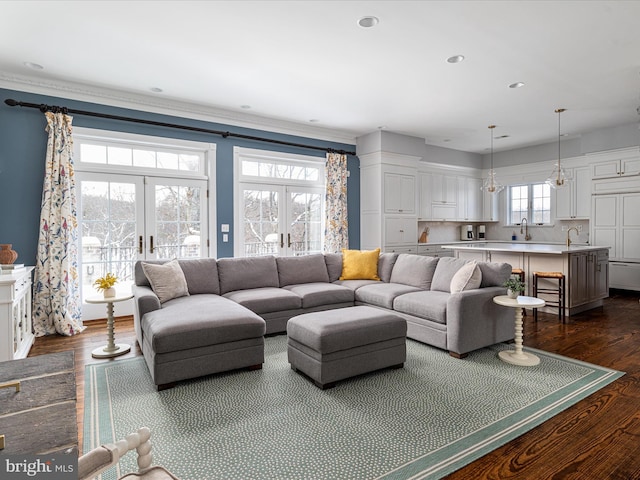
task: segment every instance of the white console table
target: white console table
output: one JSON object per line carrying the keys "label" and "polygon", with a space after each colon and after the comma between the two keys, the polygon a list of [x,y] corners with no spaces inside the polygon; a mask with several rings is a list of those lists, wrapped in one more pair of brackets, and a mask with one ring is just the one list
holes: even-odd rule
{"label": "white console table", "polygon": [[0,361],[3,361],[26,358],[35,339],[32,329],[32,272],[35,267],[26,267],[14,273],[0,273]]}

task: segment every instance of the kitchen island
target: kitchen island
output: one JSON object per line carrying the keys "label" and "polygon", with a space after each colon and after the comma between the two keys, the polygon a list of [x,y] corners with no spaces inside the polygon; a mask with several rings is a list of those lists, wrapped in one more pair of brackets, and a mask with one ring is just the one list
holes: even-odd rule
{"label": "kitchen island", "polygon": [[[524,269],[527,288],[525,295],[533,295],[533,271],[561,272],[565,275],[566,289],[566,316],[573,315],[602,305],[603,301],[609,294],[609,247],[584,245],[571,245],[546,243],[492,242],[474,242],[449,244],[442,247],[454,251],[457,258],[480,261],[503,262],[511,264],[513,268]],[[558,283],[539,278],[539,287],[555,287]],[[558,311],[553,307],[545,307],[540,310],[553,313]]]}

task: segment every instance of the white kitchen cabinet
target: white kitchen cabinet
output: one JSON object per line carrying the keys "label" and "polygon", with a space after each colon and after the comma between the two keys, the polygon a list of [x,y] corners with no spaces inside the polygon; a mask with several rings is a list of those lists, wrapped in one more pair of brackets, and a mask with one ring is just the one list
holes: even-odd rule
{"label": "white kitchen cabinet", "polygon": [[598,195],[593,197],[592,233],[591,238],[594,245],[611,246],[610,259],[622,261],[640,261],[640,193],[628,193],[626,194]]}
{"label": "white kitchen cabinet", "polygon": [[387,216],[385,219],[385,235],[384,244],[385,246],[396,245],[410,245],[417,246],[418,235],[417,232],[417,222],[415,218],[411,217],[406,217],[396,216],[398,217]]}
{"label": "white kitchen cabinet", "polygon": [[492,193],[484,191],[482,193],[483,208],[482,215],[482,220],[488,222],[488,221],[497,222],[499,219],[499,204],[500,194]]}
{"label": "white kitchen cabinet", "polygon": [[595,179],[640,175],[640,157],[633,157],[629,158],[615,159],[594,163],[592,166],[592,178]]}
{"label": "white kitchen cabinet", "polygon": [[458,220],[457,197],[457,179],[455,176],[429,172],[420,172],[420,211],[419,215],[421,220],[448,221],[453,221]]}
{"label": "white kitchen cabinet", "polygon": [[419,184],[419,218],[422,220],[432,220],[432,173],[420,172],[418,180]]}
{"label": "white kitchen cabinet", "polygon": [[415,214],[416,208],[416,197],[415,193],[416,179],[416,175],[410,174],[403,174],[386,172],[384,175],[384,209],[385,213]]}
{"label": "white kitchen cabinet", "polygon": [[591,215],[591,170],[587,167],[579,167],[581,168],[568,169],[573,179],[566,187],[555,189],[556,194],[555,209],[555,219],[560,220],[589,219]]}
{"label": "white kitchen cabinet", "polygon": [[417,247],[415,246],[395,246],[391,245],[393,246],[387,246],[382,250],[386,253],[412,254],[417,254]]}
{"label": "white kitchen cabinet", "polygon": [[28,267],[21,271],[11,274],[0,274],[0,361],[26,358],[34,341],[34,335],[32,331],[31,296],[31,273],[34,267]]}
{"label": "white kitchen cabinet", "polygon": [[456,176],[448,175],[437,173],[432,173],[432,203],[437,204],[448,204],[455,205],[457,201],[457,180]]}
{"label": "white kitchen cabinet", "polygon": [[483,203],[482,192],[481,188],[482,184],[482,180],[477,178],[465,177],[457,177],[457,216],[460,221],[482,221]]}
{"label": "white kitchen cabinet", "polygon": [[441,248],[441,244],[431,244],[427,245],[421,244],[423,245],[418,245],[418,255],[427,256],[438,257],[454,257],[454,252],[450,249],[445,249]]}

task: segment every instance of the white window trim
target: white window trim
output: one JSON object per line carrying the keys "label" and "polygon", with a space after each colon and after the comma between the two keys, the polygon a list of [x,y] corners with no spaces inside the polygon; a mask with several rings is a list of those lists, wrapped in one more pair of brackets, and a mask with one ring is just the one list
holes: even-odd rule
{"label": "white window trim", "polygon": [[532,186],[535,184],[544,184],[544,181],[530,181],[528,182],[522,182],[509,184],[506,188],[505,203],[505,222],[504,227],[512,227],[521,226],[522,222],[511,223],[511,188],[516,187],[527,186],[528,190],[528,197],[527,214],[525,217],[529,226],[544,227],[554,227],[553,203],[555,199],[552,191],[550,191],[550,218],[549,223],[535,223],[529,219],[532,217],[532,199],[531,195],[532,191]]}
{"label": "white window trim", "polygon": [[[234,180],[233,184],[234,196],[234,256],[239,256],[241,252],[240,236],[242,231],[243,217],[241,191],[241,185],[251,183],[258,185],[265,184],[271,185],[275,183],[289,185],[325,188],[326,182],[326,158],[322,157],[288,153],[266,150],[262,150],[235,146],[233,150],[233,172]],[[242,175],[241,166],[243,160],[270,160],[283,163],[306,163],[310,165],[321,167],[321,171],[317,181],[282,179],[277,178]]]}

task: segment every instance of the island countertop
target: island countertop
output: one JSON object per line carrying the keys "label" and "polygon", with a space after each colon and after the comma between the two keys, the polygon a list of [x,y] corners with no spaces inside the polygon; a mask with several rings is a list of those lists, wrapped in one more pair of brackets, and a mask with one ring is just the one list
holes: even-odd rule
{"label": "island countertop", "polygon": [[573,244],[568,247],[564,244],[542,243],[501,242],[499,241],[489,241],[485,242],[454,243],[442,245],[442,248],[456,250],[479,251],[511,252],[520,253],[553,254],[557,255],[590,251],[609,249],[609,246],[579,245]]}

